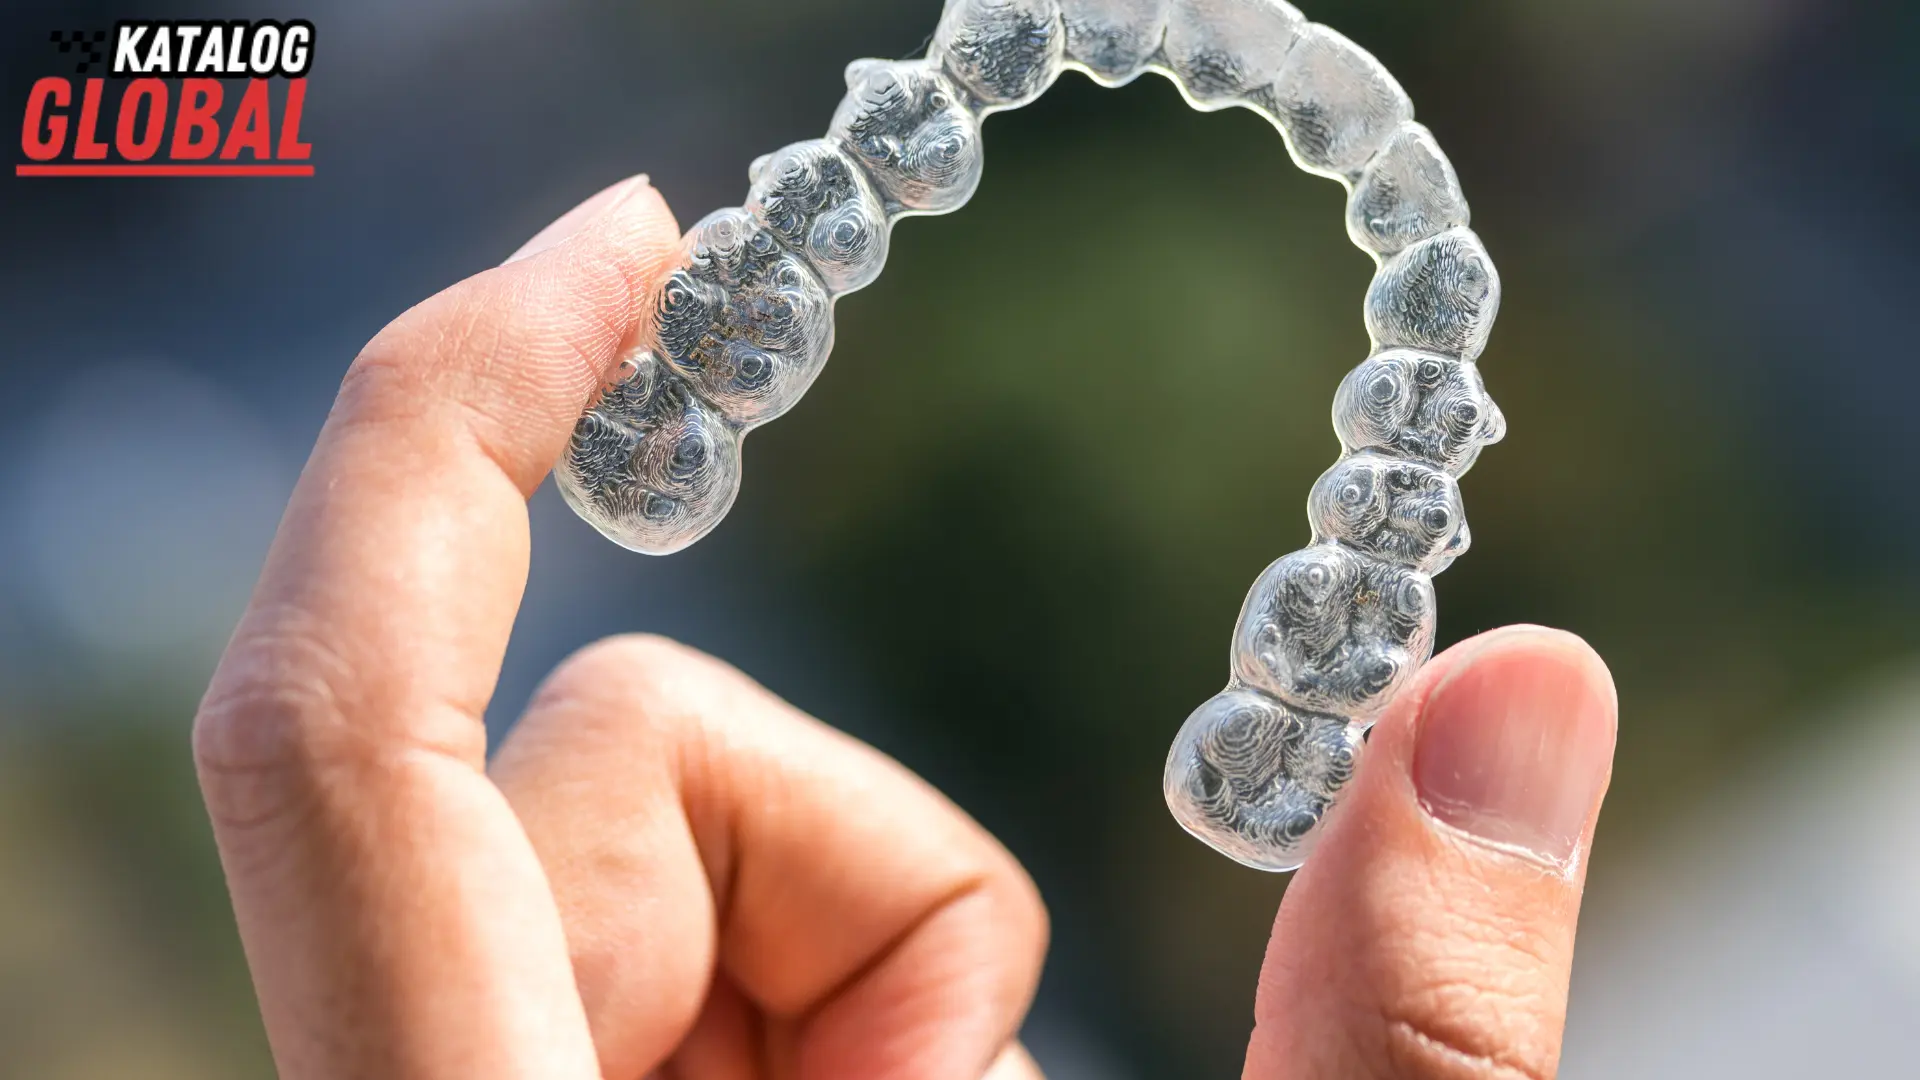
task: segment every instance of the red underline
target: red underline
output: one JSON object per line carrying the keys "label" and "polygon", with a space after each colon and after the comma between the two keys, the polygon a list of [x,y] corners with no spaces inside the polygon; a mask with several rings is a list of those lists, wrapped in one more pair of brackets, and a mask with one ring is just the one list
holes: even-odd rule
{"label": "red underline", "polygon": [[314,166],[310,164],[58,164],[36,165],[21,164],[16,166],[16,177],[44,176],[49,177],[123,176],[138,177],[164,176],[207,177],[247,176],[309,177],[314,175]]}

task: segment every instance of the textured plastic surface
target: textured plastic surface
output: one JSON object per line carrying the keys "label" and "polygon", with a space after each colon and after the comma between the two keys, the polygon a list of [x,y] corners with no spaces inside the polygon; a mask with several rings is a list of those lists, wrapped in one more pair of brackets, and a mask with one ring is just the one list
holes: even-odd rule
{"label": "textured plastic surface", "polygon": [[1500,279],[1474,232],[1455,172],[1392,75],[1356,44],[1276,0],[949,0],[924,60],[856,60],[826,138],[796,144],[752,163],[745,206],[716,212],[692,227],[617,380],[586,413],[554,475],[569,505],[613,541],[636,551],[666,555],[698,540],[722,520],[739,489],[742,440],[749,430],[788,411],[814,381],[832,348],[834,300],[873,282],[886,262],[891,224],[902,216],[953,212],[969,200],[982,175],[981,119],[1034,100],[1069,66],[1113,86],[1152,70],[1171,78],[1196,108],[1251,107],[1280,129],[1297,164],[1349,188],[1348,234],[1379,263],[1363,309],[1375,350],[1338,388],[1332,416],[1344,453],[1311,489],[1312,545],[1275,561],[1251,588],[1232,639],[1230,684],[1186,720],[1165,763],[1165,794],[1175,818],[1193,834],[1242,864],[1275,871],[1300,866],[1358,761],[1367,728],[1432,652],[1437,617],[1432,579],[1470,544],[1458,480],[1506,427],[1476,368],[1500,302]]}

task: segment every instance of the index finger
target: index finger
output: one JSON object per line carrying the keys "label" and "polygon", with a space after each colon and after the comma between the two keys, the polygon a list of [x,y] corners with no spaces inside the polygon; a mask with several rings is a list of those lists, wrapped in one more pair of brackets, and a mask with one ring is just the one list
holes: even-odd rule
{"label": "index finger", "polygon": [[679,238],[670,211],[642,178],[603,192],[599,212],[560,243],[455,285],[396,319],[356,359],[293,495],[250,605],[204,699],[195,729],[196,761],[281,1076],[598,1076],[554,902],[521,826],[484,773],[484,715],[524,585],[529,541],[525,499],[561,452],[577,417],[617,357]]}

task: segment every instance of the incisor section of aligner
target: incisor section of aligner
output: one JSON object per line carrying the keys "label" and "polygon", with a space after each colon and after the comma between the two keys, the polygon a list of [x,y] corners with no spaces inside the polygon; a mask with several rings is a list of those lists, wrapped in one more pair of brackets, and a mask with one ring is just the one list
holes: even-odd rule
{"label": "incisor section of aligner", "polygon": [[935,33],[928,54],[968,91],[976,105],[989,110],[1015,108],[1037,99],[1059,74],[1064,60],[1065,34],[1058,0],[949,0]]}
{"label": "incisor section of aligner", "polygon": [[1144,73],[1159,54],[1169,23],[1172,0],[1074,0],[1065,4],[1062,13],[1065,36],[1065,59],[1087,71],[1097,82],[1110,87],[1121,85]]}
{"label": "incisor section of aligner", "polygon": [[1245,103],[1277,77],[1307,24],[1300,12],[1290,5],[1272,0],[1173,0],[1164,46],[1165,65],[1190,99],[1203,108],[1218,108]]}
{"label": "incisor section of aligner", "polygon": [[745,207],[714,212],[693,227],[618,380],[583,418],[555,475],[568,503],[610,538],[636,550],[666,554],[712,530],[735,499],[744,434],[791,408],[816,378],[832,346],[834,299],[871,283],[885,265],[892,222],[906,215],[947,213],[966,203],[981,180],[981,118],[1035,99],[1070,65],[1114,86],[1152,70],[1171,76],[1197,108],[1252,107],[1276,124],[1298,165],[1349,186],[1348,233],[1380,262],[1364,308],[1376,352],[1341,383],[1332,412],[1344,454],[1316,483],[1307,501],[1313,544],[1273,562],[1250,589],[1232,638],[1229,685],[1187,718],[1166,761],[1165,795],[1177,821],[1210,845],[1249,866],[1285,871],[1305,860],[1357,762],[1364,732],[1433,650],[1436,613],[1432,580],[1471,543],[1457,479],[1506,428],[1475,367],[1500,303],[1500,280],[1474,232],[1457,177],[1396,81],[1363,49],[1277,0],[949,0],[924,60],[858,60],[846,69],[847,92],[824,138],[795,144],[753,163]]}
{"label": "incisor section of aligner", "polygon": [[1349,198],[1348,232],[1357,246],[1381,255],[1396,253],[1408,245],[1470,223],[1470,212],[1453,166],[1424,126],[1410,122],[1402,124],[1367,166]]}
{"label": "incisor section of aligner", "polygon": [[1400,126],[1412,120],[1414,107],[1403,89],[1376,59],[1348,39],[1325,26],[1312,25],[1301,36],[1258,104],[1271,110],[1288,138],[1288,144],[1298,165],[1309,171],[1348,180],[1355,178]]}

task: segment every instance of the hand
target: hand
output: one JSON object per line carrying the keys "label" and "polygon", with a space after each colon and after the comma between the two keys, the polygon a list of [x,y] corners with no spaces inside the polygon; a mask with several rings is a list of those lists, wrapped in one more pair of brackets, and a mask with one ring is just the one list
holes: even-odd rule
{"label": "hand", "polygon": [[[792,709],[723,664],[656,639],[620,638],[590,647],[551,676],[488,771],[483,720],[526,578],[528,497],[565,445],[575,418],[614,363],[677,246],[678,230],[660,197],[641,178],[613,186],[551,226],[507,264],[459,284],[395,320],[356,360],[296,489],[251,604],[205,698],[195,728],[195,757],[281,1077],[751,1080],[1027,1080],[1040,1074],[1015,1041],[1044,953],[1047,920],[1031,883],[1010,856],[964,814],[890,760]],[[1557,1051],[1582,869],[1613,743],[1613,699],[1603,666],[1575,638],[1532,630],[1502,632],[1439,657],[1375,732],[1366,765],[1314,861],[1289,890],[1262,981],[1248,1077],[1525,1077],[1551,1074]]]}

